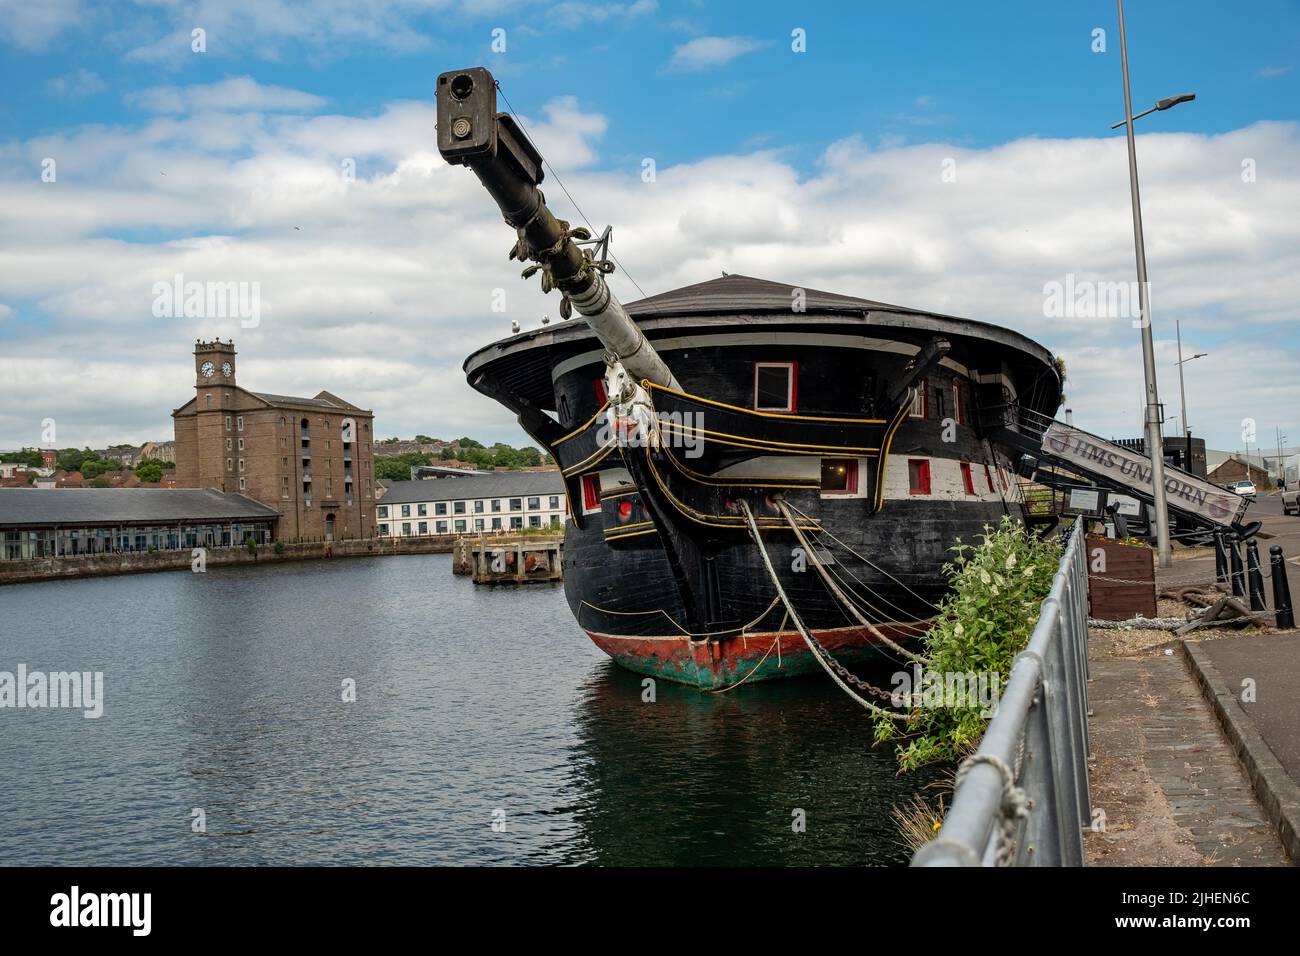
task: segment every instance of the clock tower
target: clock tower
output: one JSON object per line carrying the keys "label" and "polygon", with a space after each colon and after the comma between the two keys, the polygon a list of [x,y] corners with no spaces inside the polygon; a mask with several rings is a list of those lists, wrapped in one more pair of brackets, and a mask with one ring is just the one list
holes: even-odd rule
{"label": "clock tower", "polygon": [[236,351],[232,341],[223,342],[218,339],[211,342],[196,341],[195,352],[196,387],[200,388],[235,384],[235,367]]}

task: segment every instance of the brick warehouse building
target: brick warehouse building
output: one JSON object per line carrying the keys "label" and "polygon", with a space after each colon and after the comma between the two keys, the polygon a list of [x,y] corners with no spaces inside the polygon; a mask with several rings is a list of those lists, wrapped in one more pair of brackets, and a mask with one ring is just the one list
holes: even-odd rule
{"label": "brick warehouse building", "polygon": [[242,493],[280,512],[277,535],[280,539],[313,538],[340,539],[374,536],[373,414],[323,390],[311,399],[250,391],[236,383],[236,351],[232,342],[195,342],[195,397],[173,412],[175,437],[176,480],[179,487],[215,488],[225,492]]}

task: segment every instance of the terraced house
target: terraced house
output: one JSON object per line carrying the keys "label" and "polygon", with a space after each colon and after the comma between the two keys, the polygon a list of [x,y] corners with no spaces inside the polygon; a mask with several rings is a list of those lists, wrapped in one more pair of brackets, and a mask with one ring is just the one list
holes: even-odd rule
{"label": "terraced house", "polygon": [[424,536],[444,534],[487,533],[543,527],[562,528],[568,513],[563,481],[558,471],[539,472],[508,472],[393,483],[376,507],[375,522],[379,536]]}

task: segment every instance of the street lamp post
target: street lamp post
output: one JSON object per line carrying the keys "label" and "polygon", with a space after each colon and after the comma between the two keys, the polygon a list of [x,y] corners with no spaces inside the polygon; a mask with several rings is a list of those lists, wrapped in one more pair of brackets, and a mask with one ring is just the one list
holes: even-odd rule
{"label": "street lamp post", "polygon": [[1182,428],[1186,451],[1187,459],[1190,460],[1190,433],[1187,422],[1183,368],[1185,363],[1201,357],[1205,357],[1209,353],[1198,353],[1185,359],[1182,354],[1181,343],[1180,320],[1176,320],[1176,327],[1178,358],[1177,365],[1179,373],[1180,399],[1180,407]]}
{"label": "street lamp post", "polygon": [[[1170,539],[1164,472],[1163,449],[1156,372],[1149,306],[1148,286],[1133,126],[1135,117],[1132,110],[1125,28],[1123,0],[1117,0],[1125,108],[1125,118],[1136,263],[1138,276],[1138,293],[1143,353],[1146,400],[1145,423],[1146,441],[1151,463],[1154,508],[1156,521],[1158,562],[1161,567],[1169,567],[1171,562]],[[1191,94],[1183,94],[1159,102],[1141,115],[1168,108],[1195,97]]]}

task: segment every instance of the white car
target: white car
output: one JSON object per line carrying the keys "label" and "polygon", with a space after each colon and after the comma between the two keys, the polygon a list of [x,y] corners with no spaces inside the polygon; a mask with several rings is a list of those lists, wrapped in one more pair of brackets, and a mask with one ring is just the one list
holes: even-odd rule
{"label": "white car", "polygon": [[1249,480],[1241,480],[1230,483],[1227,487],[1228,490],[1232,491],[1241,496],[1251,500],[1256,500],[1256,488],[1253,482]]}

